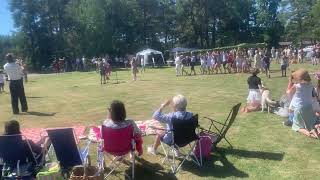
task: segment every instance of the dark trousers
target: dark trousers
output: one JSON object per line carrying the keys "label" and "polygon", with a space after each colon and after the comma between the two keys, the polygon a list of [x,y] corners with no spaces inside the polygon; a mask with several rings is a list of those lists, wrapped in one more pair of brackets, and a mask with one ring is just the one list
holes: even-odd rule
{"label": "dark trousers", "polygon": [[21,109],[23,112],[28,111],[27,101],[26,100],[23,83],[23,79],[19,80],[14,80],[10,81],[9,90],[10,88],[11,97],[11,101],[13,113],[17,114],[18,112],[19,114],[19,108],[18,103],[19,99],[21,104]]}

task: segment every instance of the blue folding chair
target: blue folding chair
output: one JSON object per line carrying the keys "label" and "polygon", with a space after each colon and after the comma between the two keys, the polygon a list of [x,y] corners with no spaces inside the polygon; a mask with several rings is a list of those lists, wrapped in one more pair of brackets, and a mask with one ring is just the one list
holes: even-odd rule
{"label": "blue folding chair", "polygon": [[2,173],[5,176],[1,179],[15,179],[18,177],[22,179],[30,179],[35,176],[37,171],[41,168],[42,162],[38,161],[34,152],[33,154],[32,148],[29,141],[23,135],[19,134],[17,135],[4,135],[0,136],[0,159],[2,163]]}
{"label": "blue folding chair", "polygon": [[69,172],[74,166],[81,165],[83,164],[86,158],[89,153],[89,149],[90,141],[88,141],[84,149],[80,150],[77,145],[76,138],[73,128],[61,128],[59,129],[48,129],[46,130],[50,140],[53,146],[57,159],[59,162],[61,169],[63,175],[65,175],[69,176]]}

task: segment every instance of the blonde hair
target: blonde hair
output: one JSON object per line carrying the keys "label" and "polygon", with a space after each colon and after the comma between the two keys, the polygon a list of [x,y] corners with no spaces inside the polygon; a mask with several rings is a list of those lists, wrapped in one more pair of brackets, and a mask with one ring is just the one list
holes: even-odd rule
{"label": "blonde hair", "polygon": [[172,100],[173,106],[174,106],[176,110],[181,111],[185,111],[187,106],[187,100],[183,95],[179,94],[179,95],[174,96]]}

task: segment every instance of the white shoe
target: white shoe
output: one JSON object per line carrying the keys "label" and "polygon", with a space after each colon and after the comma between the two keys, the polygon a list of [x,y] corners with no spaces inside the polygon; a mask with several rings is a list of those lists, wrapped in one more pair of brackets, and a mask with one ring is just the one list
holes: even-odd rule
{"label": "white shoe", "polygon": [[147,151],[148,153],[153,155],[157,155],[158,153],[154,148],[153,146],[149,146],[147,149]]}

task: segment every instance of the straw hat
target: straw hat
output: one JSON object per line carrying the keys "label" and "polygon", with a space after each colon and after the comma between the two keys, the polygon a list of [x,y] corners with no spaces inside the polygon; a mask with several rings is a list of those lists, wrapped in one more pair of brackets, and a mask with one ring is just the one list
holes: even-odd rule
{"label": "straw hat", "polygon": [[308,72],[309,71],[307,71],[304,69],[300,69],[296,70],[296,71],[292,73],[292,76],[295,82],[299,83],[303,83],[310,82],[311,80],[311,78]]}

